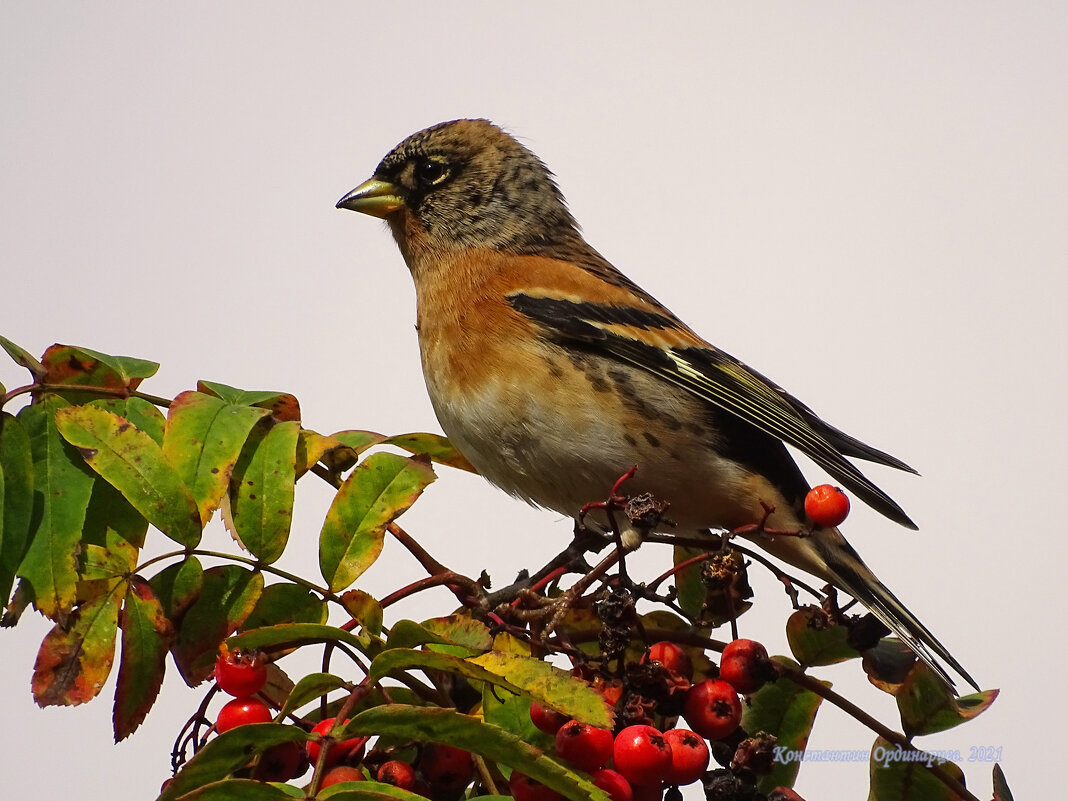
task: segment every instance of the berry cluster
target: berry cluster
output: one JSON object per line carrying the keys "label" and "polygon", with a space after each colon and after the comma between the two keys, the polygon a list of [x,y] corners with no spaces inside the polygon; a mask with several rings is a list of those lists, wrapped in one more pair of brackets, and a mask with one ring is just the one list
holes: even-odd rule
{"label": "berry cluster", "polygon": [[[616,708],[619,724],[615,732],[582,723],[536,702],[531,705],[530,715],[535,727],[554,736],[555,755],[573,767],[589,773],[591,780],[615,801],[659,801],[666,790],[704,781],[707,792],[711,785],[723,788],[725,780],[739,781],[739,776],[766,772],[774,739],[763,735],[747,739],[741,731],[742,703],[738,694],[750,694],[775,677],[775,668],[762,644],[739,638],[726,646],[717,677],[692,683],[694,667],[684,648],[668,640],[653,644],[623,682],[606,682],[596,678],[591,684]],[[561,795],[515,770],[510,778],[510,790],[516,801],[560,801]],[[730,754],[725,764],[735,770],[706,772],[715,752]],[[690,728],[672,726],[680,714]],[[740,787],[738,793],[716,797],[742,797],[746,789]]]}
{"label": "berry cluster", "polygon": [[[431,798],[455,798],[473,781],[475,761],[468,751],[442,744],[422,744],[414,764],[391,757],[391,752],[373,750],[365,756],[367,737],[338,740],[332,734],[338,722],[335,717],[321,719],[310,731],[319,737],[302,746],[295,742],[283,743],[265,750],[254,771],[254,777],[264,781],[286,782],[303,776],[311,765],[323,764],[322,788],[345,782],[364,781],[370,778]],[[271,708],[256,695],[263,689],[267,678],[266,664],[259,652],[228,651],[224,648],[216,662],[215,675],[218,688],[235,698],[222,707],[216,719],[215,730],[220,734],[242,725],[269,722],[274,718]]]}
{"label": "berry cluster", "polygon": [[[660,801],[667,789],[677,796],[679,787],[702,781],[708,797],[758,799],[752,777],[767,771],[775,739],[762,734],[749,738],[741,731],[742,705],[739,695],[751,694],[777,675],[762,644],[739,638],[724,648],[717,677],[694,682],[694,666],[687,652],[674,642],[662,641],[650,646],[638,664],[629,666],[623,680],[587,677],[594,689],[616,708],[617,725],[615,732],[580,722],[535,701],[529,709],[535,727],[553,736],[555,756],[575,769],[588,773],[592,782],[616,801]],[[251,774],[262,781],[288,781],[305,775],[310,764],[320,766],[320,788],[371,778],[432,799],[458,799],[475,778],[474,758],[467,751],[444,744],[407,744],[405,748],[383,747],[366,752],[367,737],[338,739],[334,733],[346,723],[329,716],[310,729],[317,737],[302,745],[287,742],[266,750]],[[267,667],[259,652],[224,651],[216,661],[216,681],[221,690],[235,697],[218,712],[215,729],[221,733],[246,724],[272,721],[272,709],[257,696],[266,684]],[[560,801],[562,795],[515,770],[507,783],[515,801]],[[708,771],[713,756],[725,768]],[[766,798],[796,799],[780,792]],[[411,762],[396,757],[416,753]],[[689,728],[675,725],[681,717]]]}

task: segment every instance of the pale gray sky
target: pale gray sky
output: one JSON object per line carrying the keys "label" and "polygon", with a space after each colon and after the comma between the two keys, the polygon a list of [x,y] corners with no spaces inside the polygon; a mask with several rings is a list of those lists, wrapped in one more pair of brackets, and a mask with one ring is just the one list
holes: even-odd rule
{"label": "pale gray sky", "polygon": [[[1065,314],[1068,10],[1057,2],[783,3],[601,4],[195,3],[6,3],[0,6],[0,249],[3,253],[0,332],[36,353],[56,341],[163,362],[148,391],[173,396],[202,377],[248,388],[290,390],[302,401],[305,426],[317,429],[438,430],[418,373],[411,280],[383,226],[333,207],[397,141],[425,125],[462,116],[487,116],[517,134],[551,166],[592,244],[709,339],[781,383],[833,423],[917,466],[923,478],[872,469],[872,474],[920,524],[915,534],[857,507],[844,530],[868,561],[986,687],[1002,687],[1002,698],[976,722],[920,741],[931,749],[1003,748],[1003,765],[1018,798],[1037,797],[1054,779],[1034,753],[1034,721],[1065,712],[1050,707],[1066,653],[1058,627],[1066,549],[1054,514],[1064,490]],[[27,692],[35,651],[48,626],[29,614],[17,630],[1,632],[0,700],[9,732],[0,759],[5,797],[141,800],[153,796],[166,775],[171,740],[200,697],[173,675],[143,728],[119,747],[110,744],[110,687],[90,706],[38,711]],[[499,581],[564,544],[569,524],[510,500],[479,480],[446,472],[404,522],[436,555],[463,571],[492,568]],[[797,790],[811,799],[865,797],[867,764],[806,764]],[[786,602],[770,580],[759,577],[759,608],[742,619],[742,632],[783,653]],[[819,672],[859,704],[894,725],[894,704],[848,665]],[[813,748],[869,748],[874,736],[828,706],[817,720]],[[315,576],[315,535],[329,496],[305,486],[297,519],[308,546],[285,564]],[[379,593],[418,573],[394,547],[391,564],[367,574],[366,589]],[[963,766],[977,796],[989,796],[989,763]],[[438,594],[404,614],[427,617],[450,605]],[[657,573],[668,556],[648,547],[639,556]],[[21,382],[18,368],[0,365],[0,382]]]}

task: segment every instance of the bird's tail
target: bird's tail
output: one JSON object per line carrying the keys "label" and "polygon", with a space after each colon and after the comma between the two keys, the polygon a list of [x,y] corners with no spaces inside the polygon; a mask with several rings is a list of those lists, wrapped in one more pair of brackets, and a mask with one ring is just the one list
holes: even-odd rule
{"label": "bird's tail", "polygon": [[836,529],[823,529],[804,541],[815,546],[825,570],[827,579],[838,588],[857,600],[904,642],[918,658],[939,675],[951,688],[955,684],[943,665],[947,665],[976,690],[980,689],[977,683],[923,623],[884,585],[864,563],[856,552]]}

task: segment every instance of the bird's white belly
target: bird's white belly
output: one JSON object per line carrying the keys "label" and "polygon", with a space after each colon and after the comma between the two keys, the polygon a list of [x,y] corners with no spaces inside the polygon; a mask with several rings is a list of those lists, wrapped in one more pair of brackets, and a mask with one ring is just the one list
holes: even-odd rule
{"label": "bird's white belly", "polygon": [[[751,504],[743,485],[747,472],[734,462],[718,457],[710,442],[692,427],[680,426],[673,428],[635,414],[618,396],[599,396],[596,406],[576,406],[572,394],[564,390],[531,394],[500,382],[463,397],[450,396],[447,401],[428,375],[427,384],[438,420],[449,439],[489,481],[504,490],[531,503],[574,517],[585,504],[605,499],[618,478],[635,465],[639,470],[625,488],[626,493],[648,492],[672,505],[666,515],[685,530],[726,526],[737,519],[739,503]],[[650,377],[648,391],[660,393],[663,415],[683,420],[697,411],[689,408],[689,398],[664,392],[664,386]]]}

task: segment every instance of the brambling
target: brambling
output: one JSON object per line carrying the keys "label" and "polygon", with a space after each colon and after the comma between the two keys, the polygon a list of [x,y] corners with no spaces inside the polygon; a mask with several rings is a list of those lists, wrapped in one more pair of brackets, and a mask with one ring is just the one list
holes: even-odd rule
{"label": "brambling", "polygon": [[455,120],[412,134],[384,157],[371,178],[343,197],[336,206],[386,219],[415,282],[417,327],[424,379],[437,417],[450,441],[490,483],[531,503],[574,517],[634,464],[638,470],[628,487],[670,503],[670,516],[679,532],[731,530],[750,524],[806,536],[755,534],[753,540],[772,555],[826,581],[861,602],[951,685],[935,654],[974,686],[975,682],[923,624],[883,585],[835,527],[818,527],[805,517],[804,499],[810,487],[783,443],[797,447],[853,494],[904,527],[917,528],[902,509],[847,460],[847,456],[913,472],[905,463],[838,430],[768,379],[699,337],[667,308],[616,269],[584,240],[549,169],[529,149],[487,120]]}

